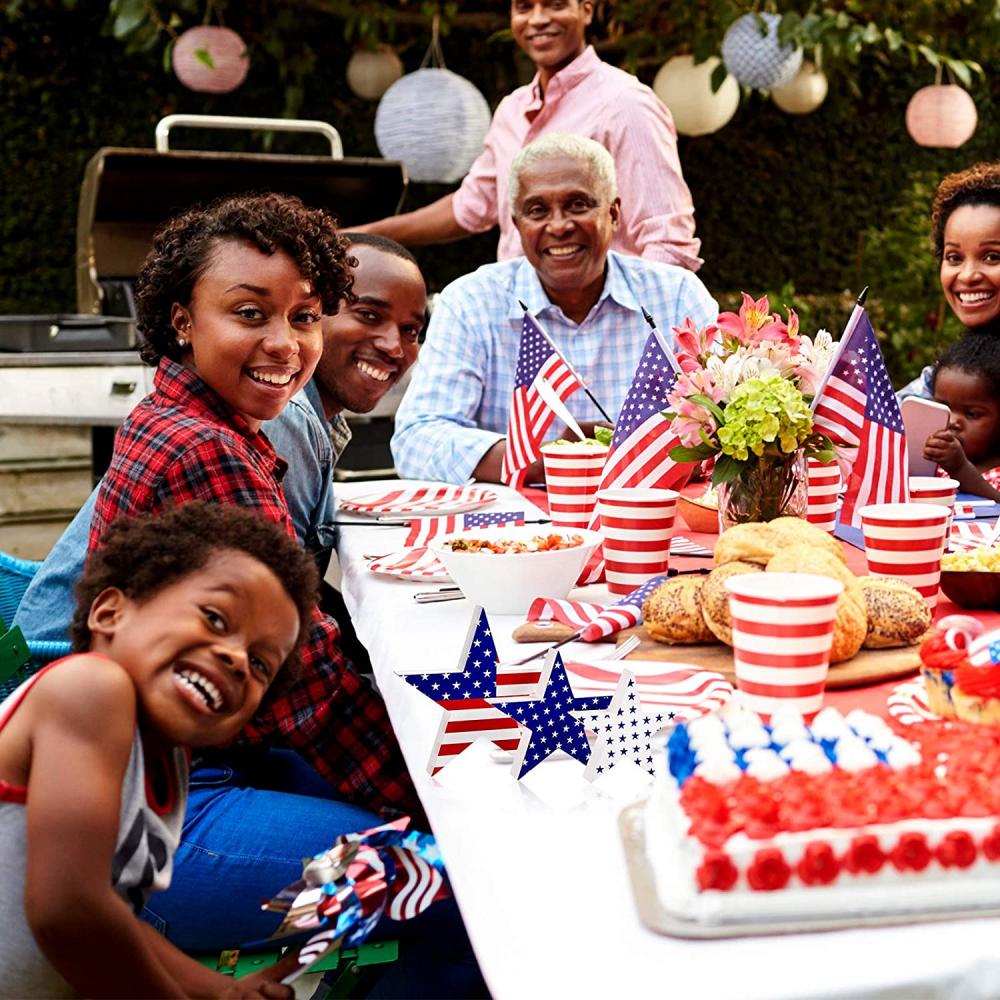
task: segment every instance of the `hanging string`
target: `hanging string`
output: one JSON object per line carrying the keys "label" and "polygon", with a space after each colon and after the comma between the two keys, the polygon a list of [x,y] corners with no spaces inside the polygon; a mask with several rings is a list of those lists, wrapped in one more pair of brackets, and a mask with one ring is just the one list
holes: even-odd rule
{"label": "hanging string", "polygon": [[419,68],[422,69],[430,67],[446,69],[442,48],[440,42],[440,13],[436,12],[433,17],[432,24],[432,40],[423,58]]}

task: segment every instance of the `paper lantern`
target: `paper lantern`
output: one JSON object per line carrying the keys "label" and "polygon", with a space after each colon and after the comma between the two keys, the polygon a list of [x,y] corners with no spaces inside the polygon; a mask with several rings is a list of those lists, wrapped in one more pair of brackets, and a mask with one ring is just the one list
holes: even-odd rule
{"label": "paper lantern", "polygon": [[228,28],[219,26],[200,26],[188,30],[179,37],[172,51],[171,58],[174,73],[185,86],[194,91],[209,93],[228,93],[239,87],[246,78],[250,65],[246,44],[236,32]]}
{"label": "paper lantern", "polygon": [[417,181],[450,183],[461,179],[481,151],[491,117],[488,103],[473,84],[449,70],[441,68],[425,68],[404,76],[389,87],[376,110],[374,129],[378,147],[384,158],[402,160],[411,179]]}
{"label": "paper lantern", "polygon": [[[727,30],[722,43],[722,59],[730,73],[743,85],[760,89],[772,89],[790,81],[799,70],[803,57],[802,50],[788,44],[780,45],[777,36],[780,15],[768,13],[758,14],[746,14],[735,21]],[[761,35],[758,17],[766,22],[767,34]]]}
{"label": "paper lantern", "polygon": [[670,111],[678,132],[692,137],[712,133],[723,127],[734,115],[740,100],[740,86],[731,75],[727,76],[719,90],[713,93],[711,86],[711,76],[720,61],[716,56],[696,65],[692,55],[680,55],[670,59],[658,71],[653,83],[653,90]]}
{"label": "paper lantern", "polygon": [[783,112],[794,114],[807,114],[817,109],[823,103],[828,91],[828,83],[825,73],[810,61],[804,60],[798,73],[787,83],[773,89],[770,94],[774,102]]}
{"label": "paper lantern", "polygon": [[959,147],[974,134],[977,124],[977,112],[975,104],[968,92],[956,85],[942,85],[938,84],[925,87],[917,91],[909,101],[905,118],[907,130],[916,143],[923,146],[953,148]]}
{"label": "paper lantern", "polygon": [[354,52],[349,61],[346,70],[346,76],[349,87],[357,96],[370,100],[376,100],[383,96],[388,88],[403,75],[403,65],[394,51],[384,46],[375,51],[359,50]]}

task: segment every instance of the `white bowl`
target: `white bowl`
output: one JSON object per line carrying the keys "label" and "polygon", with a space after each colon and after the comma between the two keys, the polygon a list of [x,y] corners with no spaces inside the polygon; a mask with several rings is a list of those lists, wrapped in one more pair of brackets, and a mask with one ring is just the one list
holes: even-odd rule
{"label": "white bowl", "polygon": [[[556,528],[543,525],[516,526],[469,531],[434,539],[429,547],[437,554],[466,598],[493,614],[510,615],[525,615],[535,597],[565,598],[573,588],[588,559],[602,540],[597,532],[582,529]],[[445,543],[456,538],[525,540],[551,534],[563,536],[580,535],[583,539],[583,544],[570,548],[539,552],[496,554],[477,552],[454,551]]]}

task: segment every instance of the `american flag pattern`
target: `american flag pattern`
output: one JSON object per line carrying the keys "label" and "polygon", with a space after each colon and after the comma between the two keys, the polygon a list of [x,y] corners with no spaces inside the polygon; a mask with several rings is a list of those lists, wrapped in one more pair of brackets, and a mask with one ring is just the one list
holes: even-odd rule
{"label": "american flag pattern", "polygon": [[405,920],[415,917],[437,899],[446,894],[442,872],[418,854],[405,849],[393,847],[389,852],[396,864],[396,877],[389,889],[389,898],[386,911],[393,920]]}
{"label": "american flag pattern", "polygon": [[940,718],[929,709],[926,696],[926,686],[922,679],[906,681],[894,688],[888,696],[887,701],[888,712],[898,722],[908,725]]}
{"label": "american flag pattern", "polygon": [[584,628],[596,619],[598,615],[604,611],[606,606],[602,604],[561,599],[538,597],[531,603],[527,616],[527,621],[555,621],[579,630]]}
{"label": "american flag pattern", "polygon": [[539,382],[544,380],[560,400],[564,401],[583,385],[576,374],[554,347],[531,314],[526,312],[523,319],[521,340],[507,432],[507,442],[502,466],[501,479],[507,484],[516,487],[522,485],[526,468],[539,458],[542,438],[556,415],[539,391]]}
{"label": "american flag pattern", "polygon": [[995,522],[987,520],[975,521],[964,521],[954,520],[950,530],[948,546],[952,551],[966,551],[990,545],[998,526]]}
{"label": "american flag pattern", "polygon": [[[733,687],[721,674],[692,667],[671,665],[667,670],[662,663],[630,661],[627,668],[636,675],[636,683],[643,702],[666,710],[666,725],[688,720],[720,708],[733,697]],[[586,663],[571,661],[566,663],[567,674],[576,695],[581,698],[607,696],[615,691],[620,679],[619,664]]]}
{"label": "american flag pattern", "polygon": [[830,437],[839,448],[857,449],[851,470],[847,477],[839,522],[860,527],[860,509],[867,504],[907,501],[908,464],[904,428],[900,412],[874,331],[865,311],[860,309],[857,320],[845,335],[847,339],[836,359],[829,378],[814,407],[814,428]]}
{"label": "american flag pattern", "polygon": [[[600,489],[636,487],[661,488],[675,488],[685,483],[694,466],[690,463],[678,464],[669,457],[670,450],[680,442],[662,413],[668,409],[667,395],[677,377],[657,333],[653,332],[649,336],[620,413],[604,468]],[[600,549],[591,558],[581,577],[583,584],[601,580],[605,569]],[[598,517],[595,513],[590,527],[598,528]]]}
{"label": "american flag pattern", "polygon": [[671,539],[670,550],[671,555],[690,555],[707,557],[713,555],[712,550],[689,539],[683,536],[675,536]]}
{"label": "american flag pattern", "polygon": [[971,640],[968,646],[967,653],[970,664],[974,666],[987,666],[1000,663],[1000,629],[995,629]]}
{"label": "american flag pattern", "polygon": [[404,579],[421,580],[429,582],[443,582],[450,579],[447,569],[437,555],[424,545],[418,548],[406,549],[387,554],[371,561],[368,569],[373,572],[398,577]]}
{"label": "american flag pattern", "polygon": [[405,547],[425,546],[436,537],[461,531],[511,525],[524,525],[526,516],[524,511],[506,511],[504,512],[479,512],[441,517],[420,518],[411,521],[408,533],[404,543]]}
{"label": "american flag pattern", "polygon": [[496,500],[496,495],[493,491],[476,486],[457,486],[443,485],[428,487],[411,487],[400,485],[376,494],[367,494],[363,496],[339,500],[339,507],[345,511],[363,514],[394,514],[401,515],[426,511],[446,513],[456,513],[478,506],[483,506]]}
{"label": "american flag pattern", "polygon": [[460,664],[464,664],[461,670],[437,673],[401,675],[403,679],[442,707],[444,711],[428,764],[429,774],[434,775],[478,739],[489,739],[501,750],[515,750],[521,740],[517,722],[487,700],[496,694],[498,656],[487,617],[483,609],[478,607],[474,611]]}
{"label": "american flag pattern", "polygon": [[544,687],[539,696],[526,700],[496,702],[498,708],[521,724],[526,735],[514,757],[513,772],[519,780],[559,749],[586,765],[592,752],[583,725],[572,713],[581,707],[570,686],[562,660],[558,652],[553,651],[547,657],[541,674]]}
{"label": "american flag pattern", "polygon": [[646,597],[662,583],[669,578],[665,575],[654,577],[604,610],[582,630],[580,638],[587,642],[593,642],[607,637],[624,628],[631,627],[642,620],[642,606]]}

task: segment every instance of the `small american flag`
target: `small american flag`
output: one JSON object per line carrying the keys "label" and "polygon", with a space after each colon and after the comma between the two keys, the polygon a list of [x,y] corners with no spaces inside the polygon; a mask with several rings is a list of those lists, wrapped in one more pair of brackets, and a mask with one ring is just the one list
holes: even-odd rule
{"label": "small american flag", "polygon": [[440,705],[444,710],[427,769],[433,776],[477,740],[489,739],[501,750],[516,750],[520,741],[518,723],[485,700],[496,695],[496,672],[498,657],[488,620],[483,609],[478,607],[474,610],[461,661],[465,666],[459,671],[424,674],[401,675],[405,681]]}
{"label": "small american flag", "polygon": [[865,311],[859,308],[855,323],[850,326],[827,381],[814,404],[814,428],[831,438],[835,445],[858,450],[846,483],[839,522],[857,527],[861,524],[860,509],[869,503],[906,502],[908,498],[908,467],[904,428],[900,412],[874,331]]}
{"label": "small american flag", "polygon": [[967,653],[970,664],[974,666],[988,666],[1000,663],[1000,629],[995,629],[970,641],[968,646]]}
{"label": "small american flag", "polygon": [[[677,376],[658,333],[654,330],[649,336],[620,413],[602,475],[600,489],[636,487],[671,489],[683,485],[695,467],[692,463],[678,463],[669,457],[670,450],[680,442],[662,413],[669,408],[667,398]],[[591,583],[600,580],[604,573],[604,562],[599,548],[586,565],[580,583]],[[598,516],[596,510],[590,528],[598,528]]]}
{"label": "small american flag", "polygon": [[522,484],[526,468],[540,457],[540,446],[543,436],[555,417],[555,413],[543,396],[546,390],[538,388],[543,380],[559,400],[564,401],[583,385],[576,373],[556,350],[531,313],[525,312],[522,325],[522,333],[507,433],[507,443],[502,466],[502,481],[517,488]]}
{"label": "small american flag", "polygon": [[438,536],[463,531],[492,527],[514,525],[523,525],[525,521],[525,511],[469,513],[460,516],[454,515],[444,517],[415,519],[410,522],[409,531],[404,543],[405,547],[416,546],[426,546],[429,541]]}
{"label": "small american flag", "polygon": [[672,488],[685,482],[693,467],[690,463],[678,464],[669,457],[669,450],[680,442],[661,413],[668,408],[667,397],[677,377],[658,334],[654,331],[649,336],[619,416],[600,484],[600,489],[635,487]]}

